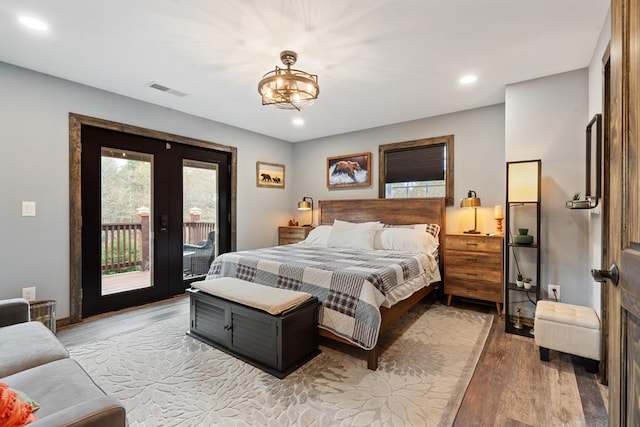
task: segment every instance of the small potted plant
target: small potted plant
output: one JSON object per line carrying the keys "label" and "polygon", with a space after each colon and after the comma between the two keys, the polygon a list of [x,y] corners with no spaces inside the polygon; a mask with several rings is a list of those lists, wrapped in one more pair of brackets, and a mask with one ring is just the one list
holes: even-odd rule
{"label": "small potted plant", "polygon": [[518,273],[516,283],[517,287],[523,287],[524,283],[523,277],[522,274]]}
{"label": "small potted plant", "polygon": [[531,282],[532,279],[529,277],[527,277],[523,279],[523,285],[525,289],[531,289],[532,285]]}

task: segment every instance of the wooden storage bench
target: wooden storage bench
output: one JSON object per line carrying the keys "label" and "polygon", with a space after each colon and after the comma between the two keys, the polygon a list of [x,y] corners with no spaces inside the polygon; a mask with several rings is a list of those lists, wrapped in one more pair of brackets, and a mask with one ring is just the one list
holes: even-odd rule
{"label": "wooden storage bench", "polygon": [[[297,305],[278,314],[274,314],[228,299],[212,295],[201,289],[197,289],[199,283],[211,284],[211,281],[192,283],[196,288],[189,289],[190,299],[190,330],[187,334],[257,367],[279,378],[283,378],[314,357],[319,354],[317,325],[319,303],[316,297],[312,297]],[[239,286],[247,285],[255,287],[268,288],[269,292],[284,291],[236,279],[222,278],[216,280]]]}

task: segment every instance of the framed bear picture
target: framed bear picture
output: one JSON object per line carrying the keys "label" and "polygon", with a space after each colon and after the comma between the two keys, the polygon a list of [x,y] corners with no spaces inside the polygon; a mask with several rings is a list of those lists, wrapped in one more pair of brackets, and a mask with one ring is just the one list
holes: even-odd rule
{"label": "framed bear picture", "polygon": [[327,158],[327,172],[326,179],[328,188],[352,187],[367,186],[371,186],[371,152],[360,153],[330,157]]}
{"label": "framed bear picture", "polygon": [[285,166],[282,164],[278,164],[258,161],[256,164],[257,187],[285,188]]}

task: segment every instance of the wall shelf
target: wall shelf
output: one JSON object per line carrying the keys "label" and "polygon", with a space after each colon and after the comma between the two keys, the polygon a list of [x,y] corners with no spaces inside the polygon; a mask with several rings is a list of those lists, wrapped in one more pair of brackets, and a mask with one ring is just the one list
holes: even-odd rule
{"label": "wall shelf", "polygon": [[[504,265],[505,331],[509,333],[532,337],[533,321],[536,303],[541,297],[541,244],[540,240],[541,208],[541,160],[530,160],[532,161],[507,162],[507,171],[506,183],[507,187],[505,225],[505,256]],[[534,240],[532,244],[517,244],[513,242],[513,234],[520,228],[527,228]],[[515,282],[519,273],[532,279],[531,289],[519,288]]]}

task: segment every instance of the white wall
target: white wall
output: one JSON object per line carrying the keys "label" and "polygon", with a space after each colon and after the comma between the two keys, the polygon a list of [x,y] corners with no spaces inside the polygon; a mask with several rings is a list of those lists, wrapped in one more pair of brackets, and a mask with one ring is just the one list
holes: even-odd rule
{"label": "white wall", "polygon": [[[58,319],[69,315],[69,142],[68,113],[72,112],[237,147],[238,151],[237,246],[242,249],[276,245],[277,226],[285,224],[290,215],[290,208],[294,203],[289,178],[284,189],[257,188],[255,181],[256,160],[285,164],[287,174],[293,169],[291,144],[218,123],[10,65],[0,62],[0,86],[3,92],[0,102],[0,116],[2,120],[1,143],[4,155],[0,157],[0,223],[3,229],[0,247],[0,298],[19,297],[23,286],[37,286],[37,299],[56,299]],[[37,202],[37,217],[21,217],[22,200]]]}
{"label": "white wall", "polygon": [[577,191],[583,191],[585,168],[584,133],[588,115],[588,69],[574,71],[514,84],[507,86],[505,95],[506,113],[506,161],[542,159],[542,218],[541,223],[542,267],[541,271],[542,297],[546,297],[548,283],[561,285],[561,301],[582,305],[591,305],[594,287],[589,275],[588,254],[588,231],[587,212],[583,210],[567,210],[564,203]]}
{"label": "white wall", "polygon": [[[293,192],[296,199],[301,200],[303,196],[311,196],[317,204],[317,200],[372,198],[378,198],[378,145],[454,134],[454,164],[455,206],[447,208],[447,232],[460,232],[473,227],[473,210],[459,208],[459,200],[467,195],[469,189],[475,190],[481,199],[483,207],[478,209],[478,229],[486,233],[495,232],[495,222],[493,218],[493,207],[497,204],[503,204],[505,174],[504,151],[504,103],[486,107],[345,134],[294,144],[293,160],[297,167],[293,185]],[[326,157],[371,151],[372,155],[372,185],[368,187],[357,187],[330,189],[326,188]],[[291,215],[301,219],[301,214],[292,207]],[[315,224],[319,220],[315,212]]]}
{"label": "white wall", "polygon": [[[611,13],[610,10],[606,18],[591,60],[589,67],[589,90],[588,121],[597,113],[604,113],[603,92],[603,66],[602,59],[611,37]],[[599,206],[591,211],[588,217],[589,227],[588,239],[589,255],[589,264],[590,268],[600,269],[602,260],[602,226],[601,207]],[[601,313],[601,286],[593,282],[593,289],[592,300],[589,304],[599,313]]]}

